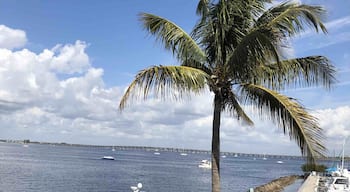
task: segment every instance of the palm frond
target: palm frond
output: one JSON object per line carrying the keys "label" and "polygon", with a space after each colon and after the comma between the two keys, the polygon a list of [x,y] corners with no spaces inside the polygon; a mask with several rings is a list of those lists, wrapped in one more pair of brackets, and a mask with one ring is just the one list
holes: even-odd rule
{"label": "palm frond", "polygon": [[318,6],[313,6],[295,3],[296,2],[285,2],[273,7],[268,10],[259,18],[255,24],[255,27],[261,28],[263,26],[267,27],[271,27],[275,29],[280,31],[281,33],[289,36],[293,36],[301,32],[301,31],[305,31],[306,27],[310,27],[314,28],[318,32],[320,28],[325,34],[327,31],[322,21],[325,11],[322,7]]}
{"label": "palm frond", "polygon": [[209,6],[210,0],[199,0],[197,7],[196,14],[202,17],[204,17],[208,14],[209,10]]}
{"label": "palm frond", "polygon": [[130,84],[121,100],[119,105],[119,109],[124,109],[127,103],[131,99],[135,99],[140,98],[147,99],[147,98],[152,90],[155,97],[181,99],[183,95],[190,96],[190,93],[198,93],[206,88],[207,81],[210,80],[210,76],[203,71],[198,69],[193,68],[184,66],[154,66],[141,71],[136,75],[135,80]]}
{"label": "palm frond", "polygon": [[237,99],[237,97],[232,90],[231,90],[226,93],[228,94],[227,96],[223,98],[223,102],[224,102],[222,106],[223,107],[222,109],[223,111],[226,110],[233,116],[237,117],[238,120],[242,120],[245,124],[249,125],[253,125],[254,123],[244,111],[239,103]]}
{"label": "palm frond", "polygon": [[209,75],[212,75],[213,71],[213,68],[212,68],[205,63],[204,64],[199,62],[195,60],[189,59],[185,60],[181,63],[181,66],[185,66],[194,68],[199,69],[205,72]]}
{"label": "palm frond", "polygon": [[[308,113],[304,107],[302,106],[295,100],[268,89],[261,86],[250,84],[241,84],[240,90],[243,96],[245,96],[247,102],[249,102],[255,105],[261,117],[268,117],[281,128],[282,128],[284,133],[289,135],[290,138],[296,141],[301,150],[302,155],[306,155],[310,161],[314,161],[318,157],[324,157],[326,150],[322,142],[324,138],[321,127],[317,124],[317,119]],[[269,116],[266,116],[268,112]]]}
{"label": "palm frond", "polygon": [[245,80],[247,75],[253,71],[256,67],[262,63],[269,63],[276,60],[277,64],[280,60],[280,55],[278,49],[278,37],[272,30],[268,29],[256,29],[258,30],[253,30],[246,35],[242,39],[229,57],[227,61],[227,66],[229,70],[232,74],[233,78]]}
{"label": "palm frond", "polygon": [[265,65],[260,65],[257,69],[252,72],[252,79],[259,80],[254,82],[275,89],[280,89],[286,86],[291,85],[297,87],[303,87],[318,86],[320,85],[328,89],[336,82],[335,74],[336,72],[334,67],[331,63],[326,57],[322,56],[307,56],[309,57],[296,58],[292,59],[284,60],[279,63],[273,63]]}
{"label": "palm frond", "polygon": [[165,48],[172,51],[175,56],[180,60],[184,60],[190,58],[199,62],[205,62],[206,58],[205,54],[197,44],[185,31],[178,26],[172,22],[164,18],[151,14],[145,13],[141,13],[140,19],[143,23],[145,29],[148,31],[164,44]]}

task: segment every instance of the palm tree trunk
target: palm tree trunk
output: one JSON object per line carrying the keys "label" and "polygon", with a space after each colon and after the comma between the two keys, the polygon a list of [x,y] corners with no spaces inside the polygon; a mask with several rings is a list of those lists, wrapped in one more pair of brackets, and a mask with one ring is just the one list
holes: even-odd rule
{"label": "palm tree trunk", "polygon": [[212,192],[220,192],[220,125],[221,107],[222,101],[221,103],[221,98],[219,94],[215,94],[214,103],[213,127],[212,134],[212,153],[211,157],[212,161]]}

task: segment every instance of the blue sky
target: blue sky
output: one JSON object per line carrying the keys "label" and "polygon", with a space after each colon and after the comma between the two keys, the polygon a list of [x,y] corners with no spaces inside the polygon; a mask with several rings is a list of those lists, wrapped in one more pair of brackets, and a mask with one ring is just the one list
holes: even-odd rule
{"label": "blue sky", "polygon": [[[148,1],[85,1],[81,0],[43,1],[36,0],[24,1],[0,1],[0,138],[107,145],[137,145],[205,149],[210,149],[212,102],[212,95],[208,93],[179,103],[165,102],[153,99],[140,103],[136,103],[121,113],[117,112],[118,103],[125,89],[138,71],[152,65],[171,65],[176,63],[172,56],[158,43],[142,29],[142,25],[138,20],[138,14],[142,12],[154,13],[173,21],[189,33],[196,22],[195,8],[198,1],[190,0],[164,1],[160,0]],[[292,89],[282,92],[297,99],[314,115],[318,118],[327,138],[326,143],[329,151],[340,150],[342,140],[350,134],[350,95],[350,42],[350,1],[344,0],[307,0],[303,3],[324,5],[328,12],[326,22],[329,31],[327,35],[307,31],[291,41],[290,55],[294,56],[323,55],[328,57],[338,69],[337,77],[339,81],[329,93],[322,88]],[[285,154],[299,154],[298,146],[268,121],[259,120],[251,113],[255,121],[255,127],[244,127],[228,116],[224,116],[222,122],[222,150],[235,152]]]}

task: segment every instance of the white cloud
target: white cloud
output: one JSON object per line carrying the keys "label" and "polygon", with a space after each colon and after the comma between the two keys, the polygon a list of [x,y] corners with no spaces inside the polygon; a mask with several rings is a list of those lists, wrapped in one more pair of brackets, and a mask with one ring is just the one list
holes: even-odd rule
{"label": "white cloud", "polygon": [[[325,40],[321,41],[316,42],[318,43],[313,43],[309,50],[314,49],[319,49],[323,48],[340,43],[344,43],[350,41],[350,32],[343,32],[330,36],[326,36],[328,37],[323,39]],[[307,50],[306,48],[305,50]]]}
{"label": "white cloud", "polygon": [[326,135],[327,137],[336,139],[337,138],[344,138],[350,136],[350,121],[349,123],[348,119],[350,116],[350,107],[348,106],[342,106],[344,107],[340,107],[333,109],[325,109],[317,111],[317,117],[319,118],[321,127],[323,127],[326,131]]}
{"label": "white cloud", "polygon": [[325,26],[326,26],[328,30],[332,30],[333,31],[346,27],[348,25],[350,25],[350,16],[344,16],[346,17],[339,18],[326,23],[325,22]]}
{"label": "white cloud", "polygon": [[[346,16],[324,23],[324,24],[327,29],[330,33],[331,34],[338,32],[339,30],[347,27],[350,23],[350,16]],[[298,36],[296,37],[299,39],[305,38],[315,34],[315,30],[312,28],[313,29],[309,29],[303,32]]]}
{"label": "white cloud", "polygon": [[[45,50],[41,56],[42,61],[43,60],[50,59],[50,65],[51,69],[57,72],[62,73],[72,74],[75,73],[82,73],[90,67],[90,63],[88,55],[85,52],[86,47],[87,47],[86,43],[78,40],[79,41],[76,41],[74,45],[70,45],[70,44],[64,46],[60,45],[55,46],[51,51]],[[56,55],[53,54],[58,54]]]}
{"label": "white cloud", "polygon": [[4,48],[8,49],[19,48],[23,47],[26,43],[27,41],[26,34],[24,31],[16,29],[12,29],[4,25],[0,25],[0,48]]}
{"label": "white cloud", "polygon": [[320,125],[324,130],[325,131],[325,135],[327,139],[327,146],[331,153],[333,149],[335,149],[339,150],[342,143],[344,139],[350,136],[350,123],[349,119],[350,115],[350,106],[344,106],[332,109],[328,109],[318,110],[315,114],[315,116],[319,119]]}

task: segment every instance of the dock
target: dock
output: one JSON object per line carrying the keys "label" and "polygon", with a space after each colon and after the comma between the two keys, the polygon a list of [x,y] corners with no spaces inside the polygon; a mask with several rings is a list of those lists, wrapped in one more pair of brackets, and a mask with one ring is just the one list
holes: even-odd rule
{"label": "dock", "polygon": [[298,192],[316,192],[317,190],[319,180],[319,176],[315,174],[310,174],[308,177],[299,189]]}

